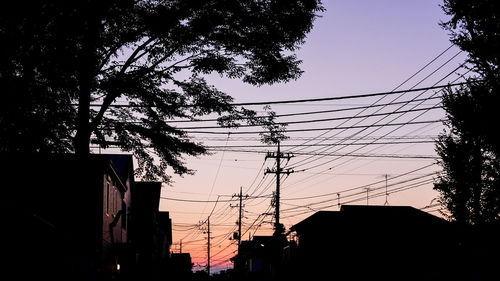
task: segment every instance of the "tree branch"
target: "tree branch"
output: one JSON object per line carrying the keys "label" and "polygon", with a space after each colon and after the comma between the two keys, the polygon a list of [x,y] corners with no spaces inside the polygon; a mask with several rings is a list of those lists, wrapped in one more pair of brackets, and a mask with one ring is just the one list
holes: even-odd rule
{"label": "tree branch", "polygon": [[157,66],[163,62],[168,58],[174,54],[179,48],[178,46],[177,48],[173,48],[169,53],[165,54],[165,55],[150,66],[146,69],[149,71],[150,71],[154,70]]}
{"label": "tree branch", "polygon": [[145,42],[134,50],[134,51],[129,57],[125,63],[120,71],[120,75],[124,73],[131,64],[141,57],[136,57],[138,53],[142,50],[148,45],[156,39],[152,37],[151,37]]}
{"label": "tree branch", "polygon": [[[106,111],[114,100],[120,95],[120,92],[116,90],[112,90],[103,100],[103,102],[98,113],[92,120],[90,127],[90,131],[93,132],[97,127],[97,126],[101,121]],[[124,74],[126,70],[130,65],[137,60],[137,54],[148,45],[156,39],[152,37],[147,40],[141,45],[134,50],[134,51],[128,58],[118,74],[118,77],[120,77]]]}

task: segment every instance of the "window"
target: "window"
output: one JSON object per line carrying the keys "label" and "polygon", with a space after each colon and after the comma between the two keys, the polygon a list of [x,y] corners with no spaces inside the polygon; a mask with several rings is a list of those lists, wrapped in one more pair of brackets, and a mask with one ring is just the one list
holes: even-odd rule
{"label": "window", "polygon": [[117,206],[116,197],[116,188],[113,184],[112,191],[112,212],[113,216],[116,215],[117,211],[117,207],[116,204]]}
{"label": "window", "polygon": [[122,201],[122,207],[121,205],[122,213],[122,229],[126,229],[127,227],[127,218],[128,220],[127,214],[127,210],[125,202]]}
{"label": "window", "polygon": [[110,189],[110,185],[109,181],[106,180],[105,188],[104,193],[105,191],[106,198],[105,202],[104,202],[106,210],[106,214],[109,215],[110,213],[110,194],[111,190]]}

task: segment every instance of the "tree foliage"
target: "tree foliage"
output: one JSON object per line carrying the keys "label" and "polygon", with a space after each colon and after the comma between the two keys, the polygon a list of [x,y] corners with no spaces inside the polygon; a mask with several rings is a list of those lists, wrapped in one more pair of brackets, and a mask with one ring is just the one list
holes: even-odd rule
{"label": "tree foliage", "polygon": [[451,41],[469,54],[469,60],[476,71],[480,73],[483,78],[491,78],[498,77],[500,64],[500,58],[499,53],[500,45],[499,20],[498,16],[500,12],[500,2],[493,0],[477,0],[473,1],[461,0],[444,0],[443,10],[452,19],[441,24],[443,28],[449,32]]}
{"label": "tree foliage", "polygon": [[481,111],[477,106],[482,104],[477,100],[477,96],[473,92],[475,81],[470,84],[454,91],[449,90],[444,96],[443,103],[447,111],[449,132],[440,135],[435,149],[440,157],[439,163],[443,169],[434,187],[441,195],[441,202],[445,205],[453,219],[460,223],[467,224],[480,224],[499,220],[500,208],[500,162],[497,154],[486,141],[486,137],[470,126],[480,127]]}
{"label": "tree foliage", "polygon": [[299,67],[300,61],[293,53],[303,44],[306,34],[311,30],[314,20],[323,9],[320,0],[141,0],[113,0],[39,1],[16,1],[11,9],[2,9],[0,20],[0,39],[2,43],[0,79],[0,90],[8,102],[2,105],[0,149],[6,151],[33,151],[89,153],[89,143],[91,139],[104,146],[115,144],[125,151],[133,152],[139,163],[138,173],[148,180],[159,176],[168,181],[170,177],[164,172],[168,166],[179,174],[192,173],[183,161],[183,155],[199,155],[207,152],[202,144],[191,138],[183,131],[168,123],[172,119],[195,120],[201,116],[212,114],[218,115],[222,126],[236,125],[241,117],[255,116],[255,112],[242,108],[232,107],[232,97],[206,82],[205,75],[216,73],[229,79],[239,79],[255,86],[284,82],[298,78],[302,72]]}
{"label": "tree foliage", "polygon": [[2,99],[0,106],[0,152],[64,152],[70,150],[72,146],[70,139],[72,130],[68,129],[69,125],[77,119],[71,103],[76,97],[73,92],[77,85],[72,77],[74,73],[72,63],[63,59],[75,56],[75,51],[71,49],[72,44],[70,37],[63,37],[50,23],[57,15],[46,10],[39,13],[40,4],[34,1],[32,6],[24,7],[26,3],[15,3],[11,9],[0,9],[0,69],[0,88]]}
{"label": "tree foliage", "polygon": [[478,74],[478,79],[470,79],[468,84],[455,90],[448,90],[443,96],[443,104],[446,111],[448,120],[446,124],[449,130],[440,136],[437,143],[436,150],[441,158],[439,162],[443,169],[434,187],[441,195],[441,201],[447,208],[452,218],[461,223],[468,224],[479,224],[500,220],[500,138],[494,127],[495,122],[499,119],[498,107],[500,106],[499,80],[500,76],[500,20],[498,16],[500,12],[500,2],[488,0],[475,1],[453,0],[445,0],[443,10],[452,18],[447,22],[441,24],[449,32],[452,42],[468,53],[468,61],[471,69]]}
{"label": "tree foliage", "polygon": [[286,129],[288,125],[287,123],[276,123],[275,120],[276,115],[274,111],[273,112],[268,104],[264,108],[265,112],[266,110],[267,115],[264,120],[258,120],[266,131],[260,133],[261,142],[266,144],[275,145],[281,141],[290,138],[285,135]]}

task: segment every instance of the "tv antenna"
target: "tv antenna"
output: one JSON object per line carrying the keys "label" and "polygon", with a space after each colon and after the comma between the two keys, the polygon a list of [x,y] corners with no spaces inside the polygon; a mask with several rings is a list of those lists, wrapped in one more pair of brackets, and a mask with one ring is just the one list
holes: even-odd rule
{"label": "tv antenna", "polygon": [[388,198],[388,183],[387,185],[388,179],[388,174],[383,175],[385,176],[385,201],[384,206],[388,206],[389,205]]}
{"label": "tv antenna", "polygon": [[365,188],[363,189],[365,189],[367,194],[366,197],[366,204],[368,207],[369,203],[369,191],[372,189],[369,187]]}

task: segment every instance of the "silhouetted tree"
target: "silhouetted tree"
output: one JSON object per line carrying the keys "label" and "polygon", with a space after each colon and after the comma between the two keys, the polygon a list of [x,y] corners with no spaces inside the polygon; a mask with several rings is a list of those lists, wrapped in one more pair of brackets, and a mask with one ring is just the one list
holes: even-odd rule
{"label": "silhouetted tree", "polygon": [[263,108],[267,114],[266,119],[261,121],[264,131],[260,133],[261,138],[261,142],[270,145],[275,145],[284,140],[288,139],[289,137],[285,135],[286,129],[288,125],[287,123],[275,123],[276,112],[272,111],[269,105],[268,105]]}
{"label": "silhouetted tree", "polygon": [[472,70],[478,73],[482,83],[472,83],[467,87],[472,98],[474,114],[469,114],[464,111],[457,111],[453,114],[464,128],[477,135],[482,135],[489,146],[498,154],[500,150],[500,135],[491,129],[490,122],[499,118],[499,114],[497,110],[500,100],[499,90],[500,86],[500,20],[497,16],[500,12],[500,2],[492,0],[479,0],[475,1],[457,0],[445,0],[443,9],[451,18],[448,22],[442,23],[443,28],[448,31],[452,42],[468,53],[468,61]]}
{"label": "silhouetted tree", "polygon": [[500,46],[499,22],[498,15],[500,11],[500,2],[493,0],[477,0],[473,1],[461,0],[444,0],[443,10],[447,15],[452,17],[449,21],[441,23],[442,27],[449,32],[451,41],[469,54],[469,59],[475,70],[481,74],[484,78],[488,77],[492,78],[499,75],[500,59],[498,50]]}
{"label": "silhouetted tree", "polygon": [[491,204],[496,200],[491,195],[496,189],[498,174],[498,169],[494,168],[496,163],[493,155],[489,152],[483,151],[484,143],[481,138],[473,135],[469,135],[454,128],[454,132],[450,134],[440,134],[436,147],[437,152],[440,157],[439,163],[443,169],[436,182],[434,188],[440,192],[441,196],[441,201],[447,208],[452,218],[458,222],[466,224],[473,224],[480,223],[490,220],[494,220],[497,216],[492,213]]}
{"label": "silhouetted tree", "polygon": [[444,168],[433,188],[440,192],[442,202],[447,208],[452,218],[461,223],[468,224],[477,224],[500,220],[500,137],[492,125],[499,117],[500,95],[499,91],[500,65],[500,2],[488,0],[475,1],[454,0],[445,0],[443,8],[446,14],[451,16],[450,20],[442,24],[443,28],[450,32],[451,41],[469,54],[468,61],[472,70],[479,74],[478,80],[470,79],[468,84],[455,90],[449,90],[444,94],[443,103],[448,119],[447,124],[449,131],[439,137],[436,149],[441,159],[439,163]]}
{"label": "silhouetted tree", "polygon": [[[77,98],[74,94],[77,85],[74,76],[74,67],[72,58],[76,57],[75,43],[71,34],[70,26],[56,28],[51,22],[66,21],[70,15],[57,15],[57,11],[50,8],[50,4],[43,4],[39,1],[24,3],[18,1],[0,10],[0,68],[0,88],[2,100],[0,104],[0,152],[64,152],[72,149],[71,139],[72,129],[67,128],[72,124],[73,128],[77,117],[70,103]],[[66,37],[61,33],[67,33]]]}
{"label": "silhouetted tree", "polygon": [[[198,155],[206,153],[205,147],[189,138],[186,132],[168,124],[168,120],[179,118],[194,120],[206,114],[218,114],[221,125],[234,125],[241,116],[254,116],[255,112],[231,106],[232,97],[205,82],[204,75],[217,73],[230,79],[240,79],[255,86],[283,82],[298,78],[302,72],[299,67],[300,61],[292,53],[302,44],[318,13],[323,9],[320,0],[168,0],[152,1],[114,0],[39,1],[14,1],[9,9],[2,9],[0,17],[0,39],[2,43],[0,55],[0,90],[8,102],[2,104],[0,116],[0,151],[22,151],[75,152],[81,155],[89,154],[89,142],[94,139],[103,146],[115,144],[125,151],[131,151],[139,161],[138,173],[148,179],[160,176],[165,180],[170,180],[164,169],[170,167],[178,174],[192,173],[183,163],[182,155]],[[114,104],[128,104],[120,108]]]}

